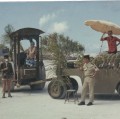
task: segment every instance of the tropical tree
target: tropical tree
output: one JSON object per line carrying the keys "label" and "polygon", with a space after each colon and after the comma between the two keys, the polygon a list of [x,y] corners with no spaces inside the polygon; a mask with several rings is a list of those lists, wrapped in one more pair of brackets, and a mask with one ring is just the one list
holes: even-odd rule
{"label": "tropical tree", "polygon": [[[5,26],[4,30],[5,32],[3,36],[3,40],[2,40],[4,45],[9,45],[10,49],[9,52],[10,50],[9,54],[10,52],[10,57],[12,57],[13,45],[14,44],[10,36],[11,33],[15,31],[14,27],[12,25],[8,24],[9,25]],[[24,50],[21,44],[20,43],[20,48],[23,52]]]}
{"label": "tropical tree", "polygon": [[79,43],[70,39],[67,35],[67,37],[62,34],[53,33],[53,34],[48,35],[50,36],[44,36],[42,40],[44,42],[43,44],[45,43],[46,44],[44,48],[46,51],[47,52],[51,53],[52,57],[52,58],[54,61],[54,63],[56,67],[56,73],[59,74],[61,73],[61,70],[60,69],[64,67],[66,67],[67,57],[74,53],[76,53],[80,54],[85,50],[84,47],[85,46],[83,46]]}
{"label": "tropical tree", "polygon": [[[46,50],[46,52],[52,53],[53,55],[53,51],[57,49],[55,48],[61,49],[61,50],[65,57],[70,56],[70,55],[75,53],[80,54],[82,54],[83,53],[85,49],[84,46],[77,42],[70,39],[68,36],[66,37],[62,34],[53,33],[53,34],[48,35],[50,36],[44,36],[42,39],[44,45],[45,43],[45,47],[42,48]],[[56,48],[53,47],[53,43],[56,47]]]}
{"label": "tropical tree", "polygon": [[9,43],[10,51],[10,56],[12,56],[13,43],[11,37],[10,39],[10,34],[15,31],[13,26],[9,24],[6,26],[5,26],[4,30],[5,32],[3,36],[3,43],[4,45],[8,45]]}
{"label": "tropical tree", "polygon": [[0,49],[1,49],[5,48],[4,44],[0,44]]}

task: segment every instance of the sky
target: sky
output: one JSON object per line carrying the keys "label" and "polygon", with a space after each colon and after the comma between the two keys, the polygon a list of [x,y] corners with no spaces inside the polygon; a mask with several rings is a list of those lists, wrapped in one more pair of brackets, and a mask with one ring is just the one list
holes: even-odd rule
{"label": "sky", "polygon": [[[69,36],[73,41],[77,41],[82,44],[85,48],[85,54],[95,55],[99,53],[101,44],[100,38],[102,34],[102,33],[96,31],[85,25],[84,22],[87,20],[93,20],[91,19],[98,20],[106,20],[117,24],[120,25],[120,1],[55,1],[49,1],[45,2],[43,1],[39,1],[37,2],[0,2],[0,41],[2,38],[3,33],[4,35],[4,29],[6,25],[10,24],[17,30],[21,28],[29,27],[36,28],[43,30],[45,32],[44,35],[48,35],[51,33],[56,32],[60,34],[64,34],[65,36]],[[107,50],[107,44],[105,41],[103,44],[102,51]],[[24,47],[28,47],[28,43],[24,43]],[[120,35],[116,37],[120,38]],[[118,49],[120,49],[120,46],[118,46]]]}

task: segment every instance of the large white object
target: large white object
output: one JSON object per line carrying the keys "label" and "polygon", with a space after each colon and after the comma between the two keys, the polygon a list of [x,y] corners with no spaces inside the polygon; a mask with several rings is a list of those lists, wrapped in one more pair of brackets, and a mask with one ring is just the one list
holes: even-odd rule
{"label": "large white object", "polygon": [[120,26],[111,22],[102,20],[87,20],[86,22],[85,20],[85,25],[89,26],[93,29],[99,32],[106,33],[111,30],[112,30],[113,34],[118,35],[120,35]]}

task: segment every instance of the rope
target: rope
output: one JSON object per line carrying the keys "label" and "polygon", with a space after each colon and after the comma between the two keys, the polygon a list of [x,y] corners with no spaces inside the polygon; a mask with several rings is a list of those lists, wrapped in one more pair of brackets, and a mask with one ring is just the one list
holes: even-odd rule
{"label": "rope", "polygon": [[[102,43],[100,47],[100,50],[99,55],[100,55],[102,48],[103,44],[103,40]],[[100,39],[100,41],[103,37],[105,33],[103,33]]]}
{"label": "rope", "polygon": [[100,47],[100,49],[99,56],[101,53],[102,48],[103,44],[103,40],[102,43]]}

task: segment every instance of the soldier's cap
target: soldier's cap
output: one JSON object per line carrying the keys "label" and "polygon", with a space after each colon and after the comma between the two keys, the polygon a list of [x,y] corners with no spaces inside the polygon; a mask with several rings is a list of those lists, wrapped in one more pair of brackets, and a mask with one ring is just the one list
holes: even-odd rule
{"label": "soldier's cap", "polygon": [[88,59],[90,60],[90,56],[88,55],[84,55],[83,58]]}

